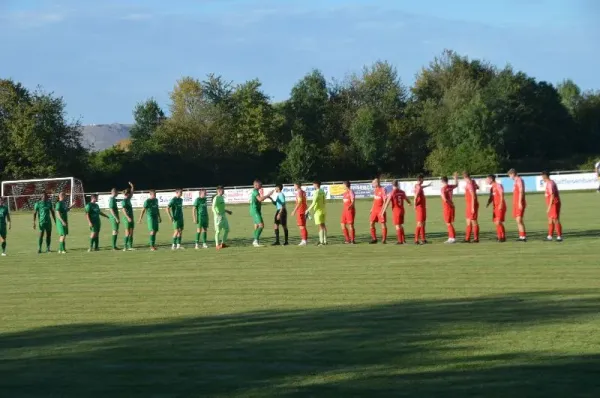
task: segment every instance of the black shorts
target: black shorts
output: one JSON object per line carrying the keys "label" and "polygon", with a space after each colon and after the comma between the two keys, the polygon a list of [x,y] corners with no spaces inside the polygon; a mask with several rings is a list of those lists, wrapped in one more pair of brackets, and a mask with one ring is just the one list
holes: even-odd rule
{"label": "black shorts", "polygon": [[[274,217],[274,224],[277,225],[287,226],[287,213],[286,209],[280,209],[282,210],[277,210]],[[280,219],[277,218],[280,213]]]}

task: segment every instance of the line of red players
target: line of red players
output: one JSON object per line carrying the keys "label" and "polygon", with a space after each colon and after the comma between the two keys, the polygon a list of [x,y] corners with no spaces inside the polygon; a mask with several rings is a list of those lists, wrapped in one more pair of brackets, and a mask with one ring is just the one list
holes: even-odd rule
{"label": "line of red players", "polygon": [[[398,181],[394,181],[392,191],[387,195],[378,178],[373,180],[374,198],[370,214],[371,245],[379,242],[376,234],[376,223],[381,225],[381,243],[387,243],[387,227],[386,210],[390,205],[392,209],[392,221],[396,230],[397,244],[406,244],[404,228],[405,204],[414,205],[416,218],[414,244],[426,244],[426,198],[423,190],[432,184],[424,185],[424,177],[419,175],[414,190],[414,204],[409,200],[406,194],[399,186]],[[542,172],[541,176],[546,186],[545,193],[548,221],[548,233],[547,240],[551,241],[555,232],[558,241],[562,241],[562,227],[560,221],[561,200],[555,181],[550,179],[548,172]],[[464,172],[466,213],[466,230],[464,242],[470,243],[472,235],[474,244],[479,242],[479,226],[478,222],[479,204],[477,193],[479,187],[466,171]],[[494,175],[488,175],[487,182],[490,187],[490,195],[486,207],[493,204],[493,221],[496,226],[497,242],[506,242],[506,234],[504,225],[507,208],[502,185],[497,182]],[[448,229],[448,243],[456,243],[456,232],[454,227],[455,215],[455,207],[453,201],[453,192],[458,186],[458,174],[454,173],[454,184],[450,184],[447,177],[441,177],[441,194],[443,210],[443,217]],[[527,242],[526,228],[523,222],[526,206],[524,181],[513,168],[508,173],[509,177],[514,180],[513,201],[513,216],[516,220],[519,233],[518,241]],[[356,214],[354,203],[355,197],[350,181],[344,183],[346,190],[343,197],[343,208],[341,224],[346,243],[351,244],[355,243],[355,235],[354,222]]]}

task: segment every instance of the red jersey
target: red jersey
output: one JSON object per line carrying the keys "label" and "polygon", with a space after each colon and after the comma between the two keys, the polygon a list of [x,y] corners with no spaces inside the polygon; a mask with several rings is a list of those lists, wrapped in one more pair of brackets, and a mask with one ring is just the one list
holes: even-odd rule
{"label": "red jersey", "polygon": [[513,197],[513,203],[516,208],[517,206],[518,208],[521,195],[522,195],[521,204],[522,204],[524,208],[526,203],[525,198],[525,190],[524,183],[521,177],[517,176],[514,180]]}
{"label": "red jersey", "polygon": [[453,191],[456,187],[456,185],[452,185],[448,184],[441,187],[441,196],[443,201],[443,205],[452,207],[451,206],[453,203]]}
{"label": "red jersey", "polygon": [[560,197],[558,189],[555,182],[552,180],[548,180],[545,191],[546,203],[548,205],[550,205],[550,201],[552,194],[554,197],[552,205],[553,204],[559,204],[560,202]]}
{"label": "red jersey", "polygon": [[374,193],[373,209],[376,210],[381,210],[383,207],[385,200],[387,196],[384,188],[383,187],[382,187],[375,188]]}
{"label": "red jersey", "polygon": [[414,202],[415,207],[425,207],[426,203],[425,195],[421,184],[416,184],[414,189],[415,195],[415,204]]}
{"label": "red jersey", "polygon": [[300,213],[305,213],[307,209],[307,207],[306,192],[301,189],[297,191],[296,196],[296,204],[299,205],[298,208],[297,212]]}
{"label": "red jersey", "polygon": [[404,201],[408,199],[407,198],[406,194],[403,190],[394,188],[390,194],[389,195],[391,205],[393,210],[398,209],[404,210]]}
{"label": "red jersey", "polygon": [[345,192],[343,196],[343,206],[344,210],[348,210],[352,209],[350,207],[354,200],[355,196],[354,192],[350,189]]}
{"label": "red jersey", "polygon": [[466,182],[465,191],[465,200],[467,208],[470,209],[473,207],[473,204],[477,205],[477,194],[476,192],[479,187],[474,180],[471,180]]}
{"label": "red jersey", "polygon": [[499,209],[502,204],[503,204],[504,200],[504,192],[503,187],[501,184],[497,183],[493,183],[492,186],[492,191],[493,203],[494,209]]}

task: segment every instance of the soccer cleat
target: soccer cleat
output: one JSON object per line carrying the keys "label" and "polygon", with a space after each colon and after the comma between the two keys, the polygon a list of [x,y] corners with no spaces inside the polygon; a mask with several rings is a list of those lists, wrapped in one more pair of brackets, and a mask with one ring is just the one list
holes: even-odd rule
{"label": "soccer cleat", "polygon": [[546,236],[548,237],[544,240],[548,241],[552,241],[553,240],[552,236]]}
{"label": "soccer cleat", "polygon": [[259,242],[255,240],[253,243],[253,247],[263,247]]}
{"label": "soccer cleat", "polygon": [[556,241],[557,239],[557,242],[562,242],[563,241],[562,237],[558,236],[560,237],[557,237]]}
{"label": "soccer cleat", "polygon": [[178,245],[177,248],[177,250],[185,250],[185,247],[180,245]]}
{"label": "soccer cleat", "polygon": [[275,242],[270,246],[280,246],[281,245],[280,242],[277,241]]}
{"label": "soccer cleat", "polygon": [[479,243],[479,239],[475,239],[474,241],[473,239],[473,243]]}
{"label": "soccer cleat", "polygon": [[156,247],[151,247],[150,250],[152,251],[156,251],[157,250]]}
{"label": "soccer cleat", "polygon": [[91,253],[92,251],[92,250],[90,247],[88,250],[88,253]]}
{"label": "soccer cleat", "polygon": [[1,252],[1,256],[5,257],[6,255],[7,257],[7,254],[3,252],[2,254]]}
{"label": "soccer cleat", "polygon": [[42,253],[41,249],[38,249],[37,254],[41,254]]}
{"label": "soccer cleat", "polygon": [[195,245],[195,250],[198,250],[199,249],[199,245],[197,242]]}
{"label": "soccer cleat", "polygon": [[171,250],[175,250],[176,248],[177,247],[173,244],[171,248]]}
{"label": "soccer cleat", "polygon": [[299,243],[298,247],[299,246],[307,246],[307,241],[303,240]]}
{"label": "soccer cleat", "polygon": [[404,243],[400,241],[396,242],[396,245],[403,245]]}
{"label": "soccer cleat", "polygon": [[288,246],[289,245],[289,241],[288,243],[287,241],[283,243],[283,246]]}
{"label": "soccer cleat", "polygon": [[221,244],[221,248],[228,248],[229,246],[227,244],[223,243]]}
{"label": "soccer cleat", "polygon": [[345,243],[347,245],[352,243],[349,241],[344,241],[344,245]]}
{"label": "soccer cleat", "polygon": [[122,251],[125,252],[129,249],[126,248],[123,248]]}
{"label": "soccer cleat", "polygon": [[424,240],[420,243],[424,245],[425,245],[429,243],[427,240]]}
{"label": "soccer cleat", "polygon": [[208,249],[208,245],[207,244],[203,244],[202,247],[204,249]]}
{"label": "soccer cleat", "polygon": [[375,240],[371,240],[369,244],[377,244],[378,242],[376,239]]}
{"label": "soccer cleat", "polygon": [[525,238],[519,237],[521,238],[516,239],[516,242],[527,242],[527,239]]}
{"label": "soccer cleat", "polygon": [[352,245],[356,245],[356,240],[355,242],[354,240],[349,243]]}
{"label": "soccer cleat", "polygon": [[387,241],[385,240],[383,240],[382,243],[382,244],[386,245],[384,244],[387,244]]}
{"label": "soccer cleat", "polygon": [[449,239],[443,243],[447,244],[452,244],[456,243],[455,239]]}
{"label": "soccer cleat", "polygon": [[470,244],[472,242],[469,240],[464,239],[462,243],[466,244]]}
{"label": "soccer cleat", "polygon": [[126,250],[128,251],[135,251],[136,249],[132,247],[131,247]]}

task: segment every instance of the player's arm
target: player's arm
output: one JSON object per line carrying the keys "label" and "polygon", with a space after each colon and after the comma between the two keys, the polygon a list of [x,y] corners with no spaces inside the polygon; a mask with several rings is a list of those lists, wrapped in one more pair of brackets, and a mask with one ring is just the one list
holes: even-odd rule
{"label": "player's arm", "polygon": [[134,184],[132,182],[128,182],[130,189],[130,195],[133,195],[134,191]]}
{"label": "player's arm", "polygon": [[350,194],[350,203],[349,207],[350,209],[354,208],[355,202],[355,195],[353,191],[351,189]]}
{"label": "player's arm", "polygon": [[[159,224],[160,223],[162,223],[161,213],[160,212],[160,208],[158,208],[157,216]],[[169,211],[171,209],[169,209],[167,211],[169,214],[170,217],[171,215]],[[172,222],[172,219],[171,220]]]}
{"label": "player's arm", "polygon": [[[66,226],[66,223],[62,217],[61,212],[59,211],[56,212],[56,214],[58,219],[63,226]],[[57,211],[58,209],[59,205],[58,201],[56,207],[57,207]]]}
{"label": "player's arm", "polygon": [[268,199],[272,199],[271,197],[274,191],[275,190],[271,190],[268,194],[264,195],[258,195],[257,198],[260,202],[262,202]]}
{"label": "player's arm", "polygon": [[33,220],[33,228],[35,231],[36,227],[36,222],[38,214],[38,208],[37,203],[34,207]]}
{"label": "player's arm", "polygon": [[85,213],[86,219],[88,223],[88,224],[90,227],[94,225],[93,224],[90,218],[89,211],[89,207],[86,207],[85,209]]}
{"label": "player's arm", "polygon": [[407,202],[406,203],[410,206],[412,206],[412,204],[409,198],[407,197],[409,196],[404,196],[403,200]]}
{"label": "player's arm", "polygon": [[490,189],[490,192],[488,200],[486,206],[486,208],[490,206],[489,205],[493,202],[493,189],[494,188]]}
{"label": "player's arm", "polygon": [[298,209],[299,209],[301,202],[298,198],[298,194],[296,192],[296,204],[292,212],[292,216],[294,216]]}
{"label": "player's arm", "polygon": [[[110,208],[110,213],[113,217],[114,218],[116,219],[117,223],[119,222],[118,211],[118,209],[116,213],[113,208]],[[115,201],[117,200],[115,199],[114,199]]]}
{"label": "player's arm", "polygon": [[311,204],[307,210],[307,214],[308,213],[312,210],[316,208],[318,200],[318,192],[317,190],[313,196],[313,199]]}
{"label": "player's arm", "polygon": [[105,213],[102,211],[99,212],[100,216],[107,218],[109,218],[109,216]]}
{"label": "player's arm", "polygon": [[387,195],[381,212],[382,214],[385,213],[391,200],[391,195],[392,195],[391,193]]}
{"label": "player's arm", "polygon": [[[167,207],[167,213],[171,223],[172,221],[173,223],[173,218],[171,208],[173,205],[174,207],[173,198],[169,203]],[[159,211],[159,219],[160,217],[160,209]]]}
{"label": "player's arm", "polygon": [[11,228],[11,220],[10,213],[7,206],[6,216],[6,220],[8,227],[9,231]]}
{"label": "player's arm", "polygon": [[524,185],[522,180],[520,180],[519,201],[519,209],[521,209],[523,208],[524,190]]}
{"label": "player's arm", "polygon": [[[200,204],[198,198],[197,198],[194,203],[193,219],[193,223],[196,224],[198,223],[197,214]],[[213,212],[214,210],[214,205],[213,206]],[[213,205],[214,203],[214,201],[213,199]]]}
{"label": "player's arm", "polygon": [[141,223],[144,215],[145,215],[146,211],[147,211],[146,204],[144,204],[144,206],[142,210],[139,218],[138,223]]}

